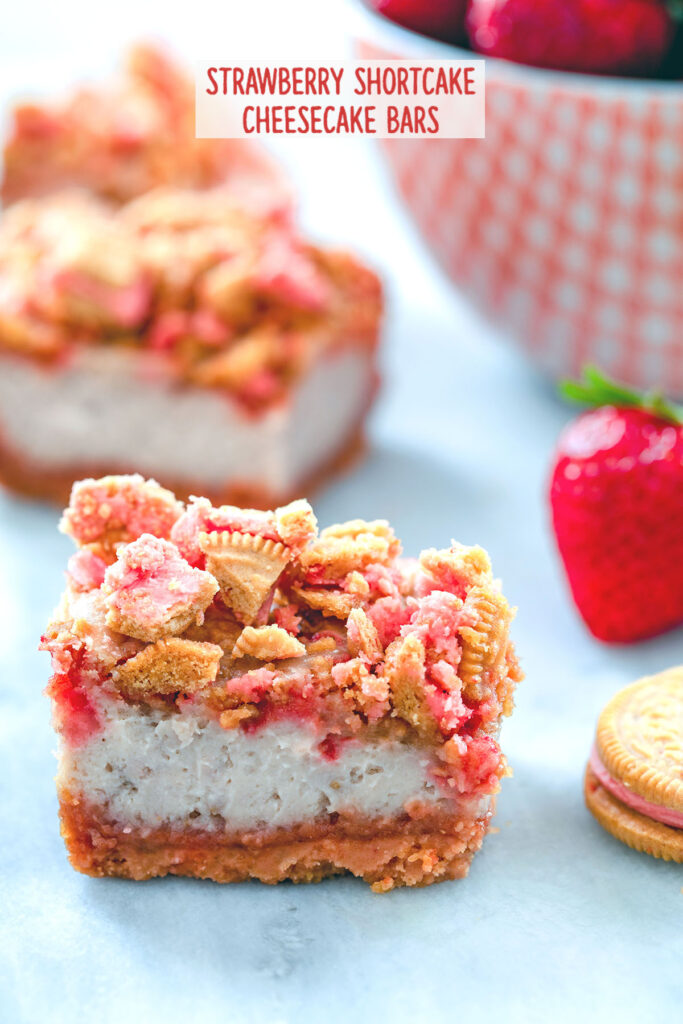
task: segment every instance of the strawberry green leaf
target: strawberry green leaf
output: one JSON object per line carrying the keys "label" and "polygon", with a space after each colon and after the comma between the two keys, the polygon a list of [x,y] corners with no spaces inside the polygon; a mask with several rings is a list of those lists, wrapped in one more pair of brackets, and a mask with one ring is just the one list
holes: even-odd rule
{"label": "strawberry green leaf", "polygon": [[596,366],[588,365],[584,368],[582,381],[565,380],[559,384],[560,393],[572,401],[595,407],[610,405],[621,408],[639,408],[663,419],[678,425],[683,425],[683,407],[671,402],[659,392],[655,391],[644,393],[631,389],[607,377]]}
{"label": "strawberry green leaf", "polygon": [[666,0],[665,4],[673,20],[679,23],[683,23],[683,0]]}

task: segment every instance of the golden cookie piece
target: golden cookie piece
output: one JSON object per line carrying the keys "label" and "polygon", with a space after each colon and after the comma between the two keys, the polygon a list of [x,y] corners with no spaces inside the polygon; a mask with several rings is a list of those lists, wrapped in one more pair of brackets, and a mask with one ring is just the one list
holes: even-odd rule
{"label": "golden cookie piece", "polygon": [[628,686],[613,697],[599,717],[596,738],[598,754],[610,774],[643,799],[678,812],[683,812],[683,665],[642,679]]}
{"label": "golden cookie piece", "polygon": [[299,602],[314,610],[319,611],[326,617],[332,617],[344,620],[348,618],[353,608],[361,604],[361,599],[357,595],[345,592],[335,588],[317,587],[301,587],[293,585],[291,591],[294,598]]}
{"label": "golden cookie piece", "polygon": [[246,626],[236,641],[232,653],[233,658],[249,656],[264,661],[279,660],[300,657],[306,653],[306,647],[295,637],[277,625],[271,624],[258,627]]}
{"label": "golden cookie piece", "polygon": [[302,569],[308,573],[314,570],[319,577],[318,582],[331,583],[340,581],[352,572],[364,570],[373,563],[388,565],[400,554],[400,544],[386,520],[368,521],[357,519],[323,529],[317,540],[302,552],[300,559]]}
{"label": "golden cookie piece", "polygon": [[474,586],[491,585],[493,578],[489,556],[483,548],[476,546],[470,547],[454,542],[449,549],[427,549],[422,552],[419,559],[420,566],[441,588],[449,591],[458,585],[467,588]]}
{"label": "golden cookie piece", "polygon": [[198,642],[175,637],[158,640],[116,668],[112,674],[112,679],[118,690],[126,698],[134,702],[143,701],[150,697],[180,693],[192,694],[210,685],[216,678],[223,651],[221,647],[212,643]]}
{"label": "golden cookie piece", "polygon": [[247,625],[253,622],[277,580],[289,562],[291,551],[283,544],[257,535],[235,532],[223,532],[199,533],[199,546],[206,556],[207,569],[219,583],[222,601],[239,621]]}
{"label": "golden cookie piece", "polygon": [[349,650],[353,657],[363,656],[369,664],[375,664],[382,659],[383,650],[376,627],[374,625],[363,608],[358,607],[351,610],[347,622],[347,630]]}
{"label": "golden cookie piece", "polygon": [[394,641],[387,649],[386,654],[384,676],[391,694],[395,714],[413,726],[422,737],[433,741],[438,732],[438,725],[426,699],[425,648],[417,636],[409,635]]}
{"label": "golden cookie piece", "polygon": [[282,507],[275,509],[275,517],[277,533],[285,545],[296,551],[302,551],[317,535],[317,520],[309,503],[304,499],[298,499]]}
{"label": "golden cookie piece", "polygon": [[475,625],[461,627],[462,651],[459,674],[463,684],[463,692],[473,700],[482,700],[486,689],[486,673],[498,670],[504,657],[508,641],[508,632],[513,613],[502,594],[486,585],[477,585],[472,587],[467,596],[464,607],[471,614]]}

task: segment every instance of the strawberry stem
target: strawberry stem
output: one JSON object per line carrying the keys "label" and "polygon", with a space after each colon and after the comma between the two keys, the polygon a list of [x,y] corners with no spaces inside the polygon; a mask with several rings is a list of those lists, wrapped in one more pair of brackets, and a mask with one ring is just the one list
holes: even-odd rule
{"label": "strawberry stem", "polygon": [[620,384],[604,375],[598,368],[588,364],[583,371],[583,378],[579,381],[566,380],[559,384],[560,393],[572,401],[596,407],[607,405],[621,407],[640,408],[662,419],[667,420],[679,426],[683,425],[683,407],[672,403],[657,391],[642,393]]}

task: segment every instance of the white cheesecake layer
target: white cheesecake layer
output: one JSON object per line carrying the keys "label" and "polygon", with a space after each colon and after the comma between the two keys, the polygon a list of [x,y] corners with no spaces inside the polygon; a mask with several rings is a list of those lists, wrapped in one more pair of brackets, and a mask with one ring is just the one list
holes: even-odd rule
{"label": "white cheesecake layer", "polygon": [[[105,731],[80,748],[62,750],[57,783],[99,805],[106,804],[113,817],[122,824],[151,827],[172,823],[208,829],[248,830],[274,826],[286,827],[350,810],[371,818],[396,816],[411,800],[453,811],[453,801],[443,795],[429,772],[434,763],[424,751],[389,740],[373,743],[354,741],[342,745],[338,759],[327,761],[317,749],[322,736],[304,723],[278,722],[249,734],[240,729],[224,730],[215,721],[199,719],[184,713],[143,712],[140,708],[118,702],[108,705]],[[485,814],[489,798],[477,802],[475,811]]]}
{"label": "white cheesecake layer", "polygon": [[259,485],[277,492],[288,492],[338,452],[360,423],[372,386],[370,352],[357,346],[334,351],[320,359],[294,390],[289,402],[258,416],[248,416],[230,397],[211,390],[179,385],[136,352],[94,346],[81,348],[66,366],[56,369],[5,354],[0,356],[0,434],[13,451],[40,468],[70,471],[77,466],[106,467],[119,472],[135,471],[181,483],[221,487],[233,482]]}

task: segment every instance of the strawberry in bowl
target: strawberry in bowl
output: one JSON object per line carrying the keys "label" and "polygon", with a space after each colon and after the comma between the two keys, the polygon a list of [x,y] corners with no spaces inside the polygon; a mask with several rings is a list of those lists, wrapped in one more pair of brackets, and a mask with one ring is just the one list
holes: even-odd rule
{"label": "strawberry in bowl", "polygon": [[549,69],[604,74],[637,75],[667,71],[667,57],[671,51],[681,10],[680,0],[430,0],[370,0],[370,7],[396,23],[424,35],[448,42],[468,42],[473,50],[485,55]]}
{"label": "strawberry in bowl", "polygon": [[593,368],[587,368],[582,384],[566,383],[562,391],[571,398],[592,406],[565,429],[558,444],[550,487],[550,500],[555,536],[575,604],[592,633],[603,641],[625,643],[641,640],[683,624],[683,411],[656,394],[642,395],[613,383]]}
{"label": "strawberry in bowl", "polygon": [[638,75],[656,72],[662,67],[672,45],[676,27],[672,7],[664,0],[529,0],[469,0],[467,15],[467,32],[472,48],[488,56],[504,57],[541,68],[552,68],[558,71],[574,71],[604,75]]}
{"label": "strawberry in bowl", "polygon": [[480,53],[545,68],[590,73],[636,75],[656,72],[662,67],[673,42],[675,32],[674,5],[660,0],[527,0],[469,0],[467,14],[467,31],[471,46]]}
{"label": "strawberry in bowl", "polygon": [[457,41],[465,38],[465,16],[468,0],[436,0],[426,3],[421,0],[370,0],[371,6],[379,13],[402,26],[422,34],[443,40]]}

